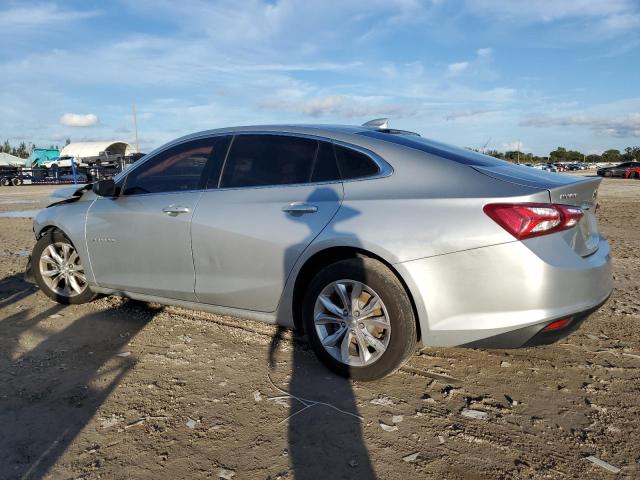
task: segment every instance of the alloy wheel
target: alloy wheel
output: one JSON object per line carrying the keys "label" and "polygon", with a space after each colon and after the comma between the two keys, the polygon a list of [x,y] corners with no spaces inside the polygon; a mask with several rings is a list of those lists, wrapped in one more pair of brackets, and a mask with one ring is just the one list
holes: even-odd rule
{"label": "alloy wheel", "polygon": [[381,299],[371,287],[361,282],[345,279],[332,282],[321,291],[316,300],[314,310],[314,325],[320,341],[326,351],[337,360],[349,366],[364,366],[372,364],[382,356],[388,347],[391,333],[391,326],[386,308]]}
{"label": "alloy wheel", "polygon": [[77,252],[73,246],[68,243],[60,242],[49,244],[43,251],[39,260],[39,269],[41,276],[48,288],[58,295],[66,297],[74,297],[84,292],[88,286],[84,270]]}

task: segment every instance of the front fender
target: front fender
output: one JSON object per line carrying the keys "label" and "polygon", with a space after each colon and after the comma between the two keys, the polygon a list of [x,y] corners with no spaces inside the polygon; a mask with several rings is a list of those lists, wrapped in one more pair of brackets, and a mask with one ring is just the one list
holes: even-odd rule
{"label": "front fender", "polygon": [[56,228],[64,233],[74,245],[80,257],[85,270],[86,277],[89,284],[95,284],[95,278],[91,267],[85,235],[85,229],[87,213],[92,201],[78,201],[71,203],[65,203],[45,208],[38,213],[34,219],[33,224],[33,228],[36,238],[40,238],[44,232],[52,228]]}

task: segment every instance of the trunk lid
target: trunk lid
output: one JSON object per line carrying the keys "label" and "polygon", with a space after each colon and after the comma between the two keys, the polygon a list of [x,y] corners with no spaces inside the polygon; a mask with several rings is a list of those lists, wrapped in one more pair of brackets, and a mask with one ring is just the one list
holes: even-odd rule
{"label": "trunk lid", "polygon": [[595,252],[598,248],[600,237],[595,214],[597,202],[597,191],[602,179],[581,177],[576,178],[566,175],[538,170],[525,166],[506,164],[506,165],[482,167],[478,166],[473,168],[482,173],[493,178],[509,182],[547,190],[549,194],[550,203],[578,206],[584,211],[584,215],[576,227],[576,233],[571,239],[573,249],[581,256],[587,256]]}

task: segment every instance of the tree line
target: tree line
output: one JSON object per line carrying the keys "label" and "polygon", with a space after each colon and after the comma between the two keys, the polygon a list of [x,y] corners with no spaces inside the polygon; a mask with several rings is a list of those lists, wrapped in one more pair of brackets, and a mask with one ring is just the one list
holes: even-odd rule
{"label": "tree line", "polygon": [[25,159],[28,158],[30,151],[25,143],[21,142],[18,146],[11,146],[7,139],[0,147],[0,152],[10,154],[17,157]]}
{"label": "tree line", "polygon": [[[14,145],[12,146],[8,140],[5,140],[3,144],[0,147],[0,153],[7,153],[17,157],[25,159],[29,157],[31,150],[36,147],[33,143],[29,147],[23,142],[22,142],[16,146]],[[60,150],[58,145],[51,145],[47,148]],[[65,146],[71,143],[71,139],[66,139]]]}
{"label": "tree line", "polygon": [[483,151],[476,149],[473,150],[501,159],[513,162],[526,163],[596,163],[603,162],[618,163],[628,161],[640,161],[640,146],[626,147],[622,152],[617,149],[609,149],[600,154],[591,154],[587,155],[575,150],[568,150],[563,147],[558,147],[547,156],[537,156],[530,153],[519,152],[518,150],[502,152],[497,150],[487,150]]}
{"label": "tree line", "polygon": [[[559,147],[553,151],[547,156],[538,156],[528,153],[512,150],[504,152],[492,149],[488,150],[472,149],[471,150],[512,162],[527,163],[568,163],[585,162],[590,163],[609,162],[614,163],[628,161],[640,161],[640,146],[626,147],[623,152],[616,149],[609,149],[605,151],[600,155],[596,154],[591,154],[587,155],[575,150],[568,150],[563,147]],[[0,147],[0,152],[5,152],[20,158],[28,158],[31,150],[35,145],[30,148],[23,142],[16,146],[12,146],[7,139]],[[59,149],[58,146],[50,145],[49,148],[54,149]],[[72,141],[68,138],[65,143],[67,145]]]}

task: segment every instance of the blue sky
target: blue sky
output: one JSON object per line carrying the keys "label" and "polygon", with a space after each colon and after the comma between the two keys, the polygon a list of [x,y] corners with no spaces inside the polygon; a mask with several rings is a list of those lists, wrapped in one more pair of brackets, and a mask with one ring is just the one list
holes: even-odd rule
{"label": "blue sky", "polygon": [[0,0],[0,138],[13,142],[32,141],[39,145],[62,144],[67,136],[74,140],[133,139],[131,104],[136,103],[141,149],[147,151],[185,133],[224,126],[263,123],[337,123],[358,124],[375,117],[390,116],[394,127],[414,130],[425,136],[462,146],[508,149],[521,145],[523,150],[543,155],[560,145],[590,153],[640,144],[640,0],[400,0],[210,1],[200,0],[60,1]]}

